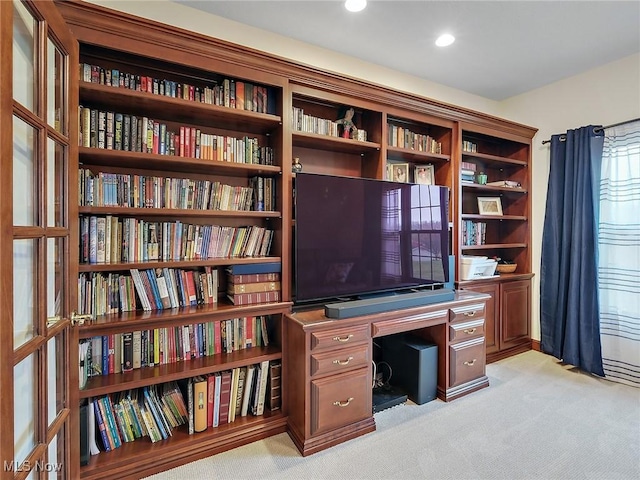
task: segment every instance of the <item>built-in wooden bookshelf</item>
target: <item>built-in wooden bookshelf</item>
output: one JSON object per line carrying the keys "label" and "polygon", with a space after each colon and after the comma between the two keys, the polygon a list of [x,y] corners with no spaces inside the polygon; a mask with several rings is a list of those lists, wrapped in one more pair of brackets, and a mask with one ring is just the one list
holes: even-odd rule
{"label": "built-in wooden bookshelf", "polygon": [[[495,319],[486,335],[488,351],[503,356],[527,347],[530,316],[531,263],[530,228],[530,163],[533,128],[474,111],[308,66],[244,47],[77,0],[53,2],[66,23],[78,43],[78,51],[68,48],[77,65],[65,65],[74,77],[64,94],[70,103],[68,128],[79,130],[79,146],[70,146],[69,173],[62,183],[69,205],[69,241],[63,252],[71,258],[64,272],[70,292],[65,304],[92,318],[70,328],[64,343],[69,346],[68,359],[79,359],[80,344],[92,338],[260,316],[269,318],[269,344],[89,377],[82,389],[75,361],[69,361],[67,377],[72,389],[60,399],[68,409],[69,427],[59,439],[70,438],[63,455],[69,478],[139,478],[290,429],[287,364],[297,360],[286,350],[285,323],[291,311],[292,287],[293,194],[295,175],[291,170],[292,160],[298,157],[304,171],[384,180],[388,161],[406,163],[412,167],[432,165],[435,184],[450,187],[451,249],[459,261],[461,254],[498,255],[518,262],[516,273],[486,282],[458,282],[459,287],[489,292],[493,300],[487,304],[486,317]],[[282,364],[282,393],[278,408],[239,418],[232,423],[191,434],[186,425],[175,427],[171,437],[154,443],[144,437],[91,457],[87,465],[80,466],[80,408],[91,399],[264,363]],[[219,256],[125,261],[119,255],[101,264],[81,257],[82,218],[104,218],[108,216],[159,224],[180,222],[197,226],[260,227],[274,232],[268,253],[251,256]],[[275,205],[268,209],[174,208],[151,206],[95,205],[80,199],[81,168],[96,174],[143,176],[199,182],[216,181],[231,187],[251,188],[254,177],[273,180]],[[218,282],[216,303],[96,315],[78,306],[85,305],[75,286],[82,276],[130,275],[130,270],[160,269],[217,272]],[[267,263],[281,265],[281,301],[255,305],[234,305],[226,299],[226,268]],[[92,128],[92,110],[99,123],[101,112],[152,120],[167,134],[164,148],[141,148],[145,143],[129,130],[128,149],[107,148],[100,143],[100,127]],[[174,139],[194,130],[201,136],[248,141],[270,149],[269,161],[238,162],[185,149],[185,143]],[[344,138],[339,132],[303,128],[294,122],[299,110],[319,121],[336,122],[347,108],[354,108],[354,124],[367,135]],[[461,183],[459,176],[462,162],[472,162],[487,173],[489,181],[509,180],[519,182],[520,188]],[[486,242],[481,245],[461,245],[461,221],[487,222]],[[425,150],[408,143],[390,142],[390,134],[399,127],[434,140],[436,147]],[[477,211],[477,196],[501,196],[504,216],[487,219]],[[241,84],[246,89],[256,87],[256,94],[239,102],[230,92]],[[358,368],[358,381],[367,390],[370,365],[365,361]],[[107,83],[107,72],[124,74],[122,87]],[[3,138],[2,146],[7,158],[11,157],[11,139]],[[463,140],[477,144],[476,152],[462,151]],[[4,329],[2,341],[11,345],[11,331]],[[501,318],[517,318],[516,324],[499,323]],[[30,119],[30,113],[20,107],[17,112]],[[12,230],[3,216],[3,232]],[[371,332],[362,330],[363,338],[370,342]],[[373,429],[375,423],[367,419],[367,428]],[[13,384],[3,377],[2,386]],[[11,244],[10,233],[2,237]],[[310,419],[296,418],[302,425]]]}
{"label": "built-in wooden bookshelf", "polygon": [[[493,361],[526,349],[530,348],[531,292],[531,232],[530,228],[531,209],[530,186],[531,138],[523,132],[519,135],[507,135],[463,125],[461,132],[461,153],[459,173],[457,177],[460,187],[459,228],[457,247],[457,256],[475,256],[500,259],[517,264],[515,271],[483,279],[465,280],[461,278],[461,266],[458,272],[458,287],[491,294],[485,319],[487,361]],[[478,197],[498,198],[502,207],[502,215],[486,215],[479,212]],[[480,174],[486,175],[482,183],[477,182]]]}

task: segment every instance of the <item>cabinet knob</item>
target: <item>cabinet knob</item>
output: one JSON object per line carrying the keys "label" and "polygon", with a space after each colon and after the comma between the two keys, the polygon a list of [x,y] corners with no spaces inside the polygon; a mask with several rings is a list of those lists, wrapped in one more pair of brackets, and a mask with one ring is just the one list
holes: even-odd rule
{"label": "cabinet knob", "polygon": [[465,333],[470,335],[476,332],[477,328],[473,328],[471,329],[465,329],[464,332]]}
{"label": "cabinet knob", "polygon": [[354,399],[352,396],[345,401],[337,401],[333,402],[333,405],[336,406],[341,407],[345,407],[349,405]]}
{"label": "cabinet knob", "polygon": [[467,361],[464,362],[464,365],[469,366],[473,366],[475,363],[477,359],[474,358],[471,362]]}
{"label": "cabinet knob", "polygon": [[477,311],[473,310],[472,311],[464,312],[463,315],[466,316],[470,317],[475,315]]}
{"label": "cabinet knob", "polygon": [[350,334],[346,336],[337,336],[333,337],[334,342],[335,341],[342,342],[348,342],[353,336],[353,334]]}
{"label": "cabinet knob", "polygon": [[333,364],[340,365],[348,365],[353,358],[354,357],[350,356],[345,360],[333,360]]}

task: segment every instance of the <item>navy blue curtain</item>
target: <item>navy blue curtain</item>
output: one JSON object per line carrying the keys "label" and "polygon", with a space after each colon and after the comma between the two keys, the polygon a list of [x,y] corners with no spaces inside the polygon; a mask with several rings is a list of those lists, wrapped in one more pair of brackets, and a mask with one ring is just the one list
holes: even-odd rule
{"label": "navy blue curtain", "polygon": [[597,205],[596,201],[599,178],[595,178],[602,152],[602,133],[596,134],[592,125],[551,137],[550,167],[541,256],[541,350],[583,370],[603,377],[599,327],[597,271]]}

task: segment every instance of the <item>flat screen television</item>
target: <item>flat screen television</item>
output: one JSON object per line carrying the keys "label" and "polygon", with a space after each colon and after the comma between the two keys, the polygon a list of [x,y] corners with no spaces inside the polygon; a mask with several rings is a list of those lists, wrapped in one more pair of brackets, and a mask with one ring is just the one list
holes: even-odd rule
{"label": "flat screen television", "polygon": [[396,292],[443,285],[449,280],[449,246],[448,213],[449,191],[447,187],[308,173],[298,173],[295,180],[294,291],[294,303],[300,305],[326,300],[359,299],[385,292]]}

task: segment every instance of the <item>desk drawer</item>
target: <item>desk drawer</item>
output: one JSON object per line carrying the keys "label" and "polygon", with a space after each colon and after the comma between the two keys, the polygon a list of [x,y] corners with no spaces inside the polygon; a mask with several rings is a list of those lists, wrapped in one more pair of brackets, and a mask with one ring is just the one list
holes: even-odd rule
{"label": "desk drawer", "polygon": [[451,323],[449,326],[449,336],[450,342],[462,341],[481,336],[484,336],[484,319],[482,318],[476,320],[465,322]]}
{"label": "desk drawer", "polygon": [[368,323],[364,325],[357,325],[351,327],[314,332],[311,335],[311,351],[327,348],[335,348],[339,346],[348,345],[364,341],[368,341],[370,337],[370,327]]}
{"label": "desk drawer", "polygon": [[367,368],[319,379],[311,382],[311,435],[334,429],[365,419],[372,416],[372,398],[371,381],[369,369]]}
{"label": "desk drawer", "polygon": [[367,367],[370,363],[369,344],[361,344],[346,348],[342,348],[311,354],[310,375],[321,375],[351,370],[355,368]]}
{"label": "desk drawer", "polygon": [[474,319],[484,318],[485,303],[475,304],[458,307],[449,309],[449,320],[452,322],[465,321],[476,320]]}
{"label": "desk drawer", "polygon": [[486,356],[485,352],[484,337],[482,337],[449,346],[450,361],[450,379],[449,386],[454,387],[465,383],[485,375],[485,370]]}

